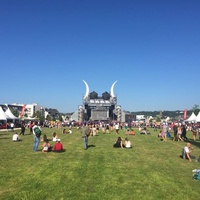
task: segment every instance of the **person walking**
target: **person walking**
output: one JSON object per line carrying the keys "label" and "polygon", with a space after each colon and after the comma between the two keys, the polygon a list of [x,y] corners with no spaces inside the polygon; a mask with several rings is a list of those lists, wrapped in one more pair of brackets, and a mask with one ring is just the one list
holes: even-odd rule
{"label": "person walking", "polygon": [[178,127],[176,122],[173,127],[174,136],[173,141],[176,141],[177,137],[177,131]]}
{"label": "person walking", "polygon": [[168,128],[166,124],[164,123],[163,122],[162,131],[162,135],[163,141],[167,141],[167,132]]}
{"label": "person walking", "polygon": [[196,140],[197,132],[197,128],[194,123],[192,126],[191,132],[192,130],[193,136],[193,140],[195,141]]}
{"label": "person walking", "polygon": [[25,126],[23,122],[21,122],[21,129],[20,136],[21,134],[24,135],[25,133]]}
{"label": "person walking", "polygon": [[181,139],[182,131],[182,127],[179,125],[177,129],[177,134],[178,142],[181,141],[183,141],[182,137]]}
{"label": "person walking", "polygon": [[38,147],[40,142],[40,138],[42,131],[40,127],[39,128],[38,123],[36,120],[33,125],[32,130],[34,137],[34,142],[33,151],[36,152],[37,152]]}
{"label": "person walking", "polygon": [[87,124],[83,125],[83,126],[81,130],[82,137],[84,146],[84,149],[87,150],[88,148],[88,138],[91,132],[91,130]]}
{"label": "person walking", "polygon": [[185,124],[183,124],[182,127],[182,133],[181,138],[185,139],[183,140],[188,140],[187,135],[186,137],[187,132]]}

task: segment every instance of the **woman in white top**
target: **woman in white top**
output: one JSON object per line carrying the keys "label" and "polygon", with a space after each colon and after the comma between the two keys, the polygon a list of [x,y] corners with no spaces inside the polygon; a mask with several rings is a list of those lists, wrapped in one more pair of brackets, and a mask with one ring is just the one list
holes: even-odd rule
{"label": "woman in white top", "polygon": [[13,135],[13,139],[11,140],[16,141],[21,141],[21,138],[20,140],[19,136],[17,132]]}
{"label": "woman in white top", "polygon": [[52,137],[53,135],[52,141],[55,142],[57,141],[58,137],[56,133],[57,132],[53,132]]}
{"label": "woman in white top", "polygon": [[132,146],[130,140],[127,138],[125,138],[125,140],[124,144],[125,148],[132,148]]}
{"label": "woman in white top", "polygon": [[180,125],[179,125],[177,129],[178,142],[179,141],[183,141],[183,139],[181,137],[182,133],[182,129]]}

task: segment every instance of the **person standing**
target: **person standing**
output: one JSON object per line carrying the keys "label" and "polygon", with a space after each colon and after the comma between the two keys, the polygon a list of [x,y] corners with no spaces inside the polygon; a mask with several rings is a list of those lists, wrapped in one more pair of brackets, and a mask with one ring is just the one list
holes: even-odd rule
{"label": "person standing", "polygon": [[167,136],[166,138],[167,135],[167,132],[168,128],[166,124],[164,122],[162,128],[162,133],[163,141],[166,141],[167,140]]}
{"label": "person standing", "polygon": [[188,139],[186,136],[187,132],[185,124],[183,124],[182,127],[182,133],[181,137],[185,140],[189,140]]}
{"label": "person standing", "polygon": [[191,130],[193,134],[193,140],[195,141],[196,140],[197,132],[197,126],[196,128],[195,124],[192,125],[192,130]]}
{"label": "person standing", "polygon": [[34,142],[33,151],[36,152],[37,152],[38,147],[40,142],[40,136],[42,131],[40,127],[39,128],[38,123],[36,120],[33,124],[32,130],[34,137]]}
{"label": "person standing", "polygon": [[91,130],[87,124],[86,124],[82,127],[81,132],[84,145],[84,149],[87,150],[88,148],[88,138],[91,132]]}
{"label": "person standing", "polygon": [[173,141],[175,141],[177,137],[177,130],[178,128],[176,122],[173,127],[174,136]]}
{"label": "person standing", "polygon": [[115,126],[116,134],[119,134],[119,123],[116,123]]}
{"label": "person standing", "polygon": [[30,130],[29,134],[32,134],[33,133],[32,129],[34,125],[33,121],[32,123],[31,121],[29,125],[29,130]]}
{"label": "person standing", "polygon": [[183,140],[181,137],[182,133],[182,129],[180,125],[179,125],[177,129],[177,132],[178,142],[180,141],[184,141]]}
{"label": "person standing", "polygon": [[15,126],[13,122],[11,122],[10,125],[11,131],[14,131],[14,126]]}
{"label": "person standing", "polygon": [[25,126],[23,122],[21,122],[21,129],[20,136],[21,134],[24,135],[25,133]]}

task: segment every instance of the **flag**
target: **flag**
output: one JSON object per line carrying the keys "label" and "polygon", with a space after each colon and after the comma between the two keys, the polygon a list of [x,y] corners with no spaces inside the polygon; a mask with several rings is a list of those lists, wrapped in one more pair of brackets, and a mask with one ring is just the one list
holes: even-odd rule
{"label": "flag", "polygon": [[23,117],[25,112],[26,104],[24,104],[23,108],[22,106],[22,110],[20,116],[21,117]]}
{"label": "flag", "polygon": [[184,111],[184,115],[183,119],[186,120],[187,118],[187,111],[189,110],[185,109]]}

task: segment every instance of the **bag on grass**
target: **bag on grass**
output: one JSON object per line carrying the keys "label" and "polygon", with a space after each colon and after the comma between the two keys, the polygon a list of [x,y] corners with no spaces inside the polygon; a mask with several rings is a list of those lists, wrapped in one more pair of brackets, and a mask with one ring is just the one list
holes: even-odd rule
{"label": "bag on grass", "polygon": [[42,132],[39,127],[35,127],[34,130],[36,137],[40,137],[41,136],[41,132]]}
{"label": "bag on grass", "polygon": [[199,180],[200,180],[200,173],[198,172],[199,173],[195,173],[193,176],[194,179]]}

